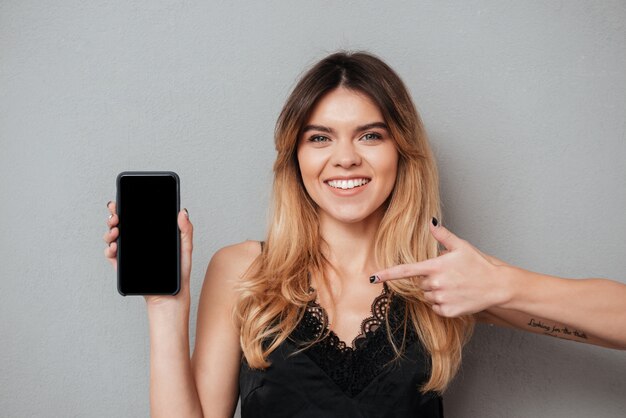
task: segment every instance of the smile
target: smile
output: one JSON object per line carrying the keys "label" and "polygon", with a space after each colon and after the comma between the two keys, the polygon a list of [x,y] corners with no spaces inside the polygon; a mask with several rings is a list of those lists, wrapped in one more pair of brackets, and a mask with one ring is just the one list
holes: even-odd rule
{"label": "smile", "polygon": [[351,189],[362,186],[370,182],[370,180],[365,178],[356,178],[358,179],[340,180],[329,180],[325,182],[330,186],[334,188],[346,190],[347,189]]}

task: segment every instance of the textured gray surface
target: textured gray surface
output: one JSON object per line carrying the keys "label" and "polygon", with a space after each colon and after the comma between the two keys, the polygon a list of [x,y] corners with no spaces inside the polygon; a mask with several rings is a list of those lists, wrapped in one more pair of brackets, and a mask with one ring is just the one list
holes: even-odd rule
{"label": "textured gray surface", "polygon": [[[626,5],[622,2],[402,2],[204,2],[179,1],[37,2],[20,0],[0,2],[0,318],[0,415],[10,417],[139,417],[148,415],[148,333],[143,299],[117,295],[114,272],[102,256],[107,200],[114,198],[116,173],[124,170],[163,169],[178,171],[182,182],[182,205],[188,208],[196,229],[192,292],[196,302],[208,259],[218,247],[248,238],[259,239],[264,233],[273,158],[272,128],[283,100],[304,67],[337,48],[368,49],[383,56],[405,79],[427,125],[440,164],[446,224],[459,235],[500,258],[533,270],[571,277],[604,276],[624,281],[626,178]],[[622,417],[626,402],[626,354],[619,352],[506,330],[480,327],[466,352],[463,370],[446,397],[447,417]],[[191,327],[195,330],[195,302]]]}

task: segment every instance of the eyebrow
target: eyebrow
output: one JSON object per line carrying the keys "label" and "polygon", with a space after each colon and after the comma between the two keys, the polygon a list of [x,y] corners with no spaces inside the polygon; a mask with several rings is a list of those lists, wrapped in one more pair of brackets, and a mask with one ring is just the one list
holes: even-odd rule
{"label": "eyebrow", "polygon": [[[366,130],[374,128],[379,128],[389,130],[388,126],[383,122],[374,122],[363,125],[357,126],[354,131],[355,133]],[[302,133],[313,130],[318,131],[329,133],[334,133],[334,130],[332,128],[321,125],[315,125],[311,124],[306,126],[302,129]]]}

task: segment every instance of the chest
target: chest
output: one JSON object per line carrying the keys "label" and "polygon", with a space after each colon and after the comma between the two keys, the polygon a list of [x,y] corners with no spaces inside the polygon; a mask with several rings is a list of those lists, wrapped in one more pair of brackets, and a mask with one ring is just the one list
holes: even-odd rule
{"label": "chest", "polygon": [[[253,411],[263,410],[270,416],[381,417],[401,417],[411,416],[438,417],[440,399],[432,394],[422,394],[418,389],[427,379],[428,359],[415,333],[410,330],[405,334],[402,326],[403,302],[393,297],[389,302],[389,325],[385,321],[376,328],[371,329],[357,341],[356,348],[345,345],[333,332],[326,329],[315,308],[308,311],[287,340],[271,353],[268,359],[272,364],[265,370],[253,370],[242,364],[240,375],[240,386],[243,418],[245,409],[255,416]],[[400,346],[401,335],[405,337],[404,355],[397,358],[387,336],[387,325]],[[305,411],[311,411],[314,415],[298,415]]]}
{"label": "chest", "polygon": [[375,287],[373,286],[365,290],[361,288],[353,288],[344,293],[340,299],[330,298],[326,292],[318,292],[315,301],[309,306],[309,310],[327,330],[331,331],[339,340],[347,346],[354,348],[356,340],[364,336],[372,326],[378,326],[384,319],[389,302],[389,291],[385,283]]}

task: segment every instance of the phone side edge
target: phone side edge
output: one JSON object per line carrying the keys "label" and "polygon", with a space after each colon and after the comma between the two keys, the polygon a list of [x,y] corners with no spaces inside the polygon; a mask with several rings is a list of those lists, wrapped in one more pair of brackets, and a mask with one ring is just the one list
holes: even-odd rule
{"label": "phone side edge", "polygon": [[[122,290],[121,283],[120,254],[121,232],[121,226],[118,222],[118,231],[120,231],[116,240],[117,246],[116,258],[117,260],[117,287],[118,293],[125,297],[128,295]],[[120,194],[121,179],[127,173],[126,171],[118,174],[116,181],[116,212],[118,215],[118,219],[119,221],[120,205],[120,200],[121,192]]]}
{"label": "phone side edge", "polygon": [[[181,281],[181,242],[180,237],[181,233],[177,220],[176,224],[177,228],[177,276],[176,287],[171,296],[177,295],[180,291],[182,286]],[[176,190],[176,209],[177,217],[180,210],[180,178],[176,172],[170,171],[170,175],[172,175],[175,180]]]}

